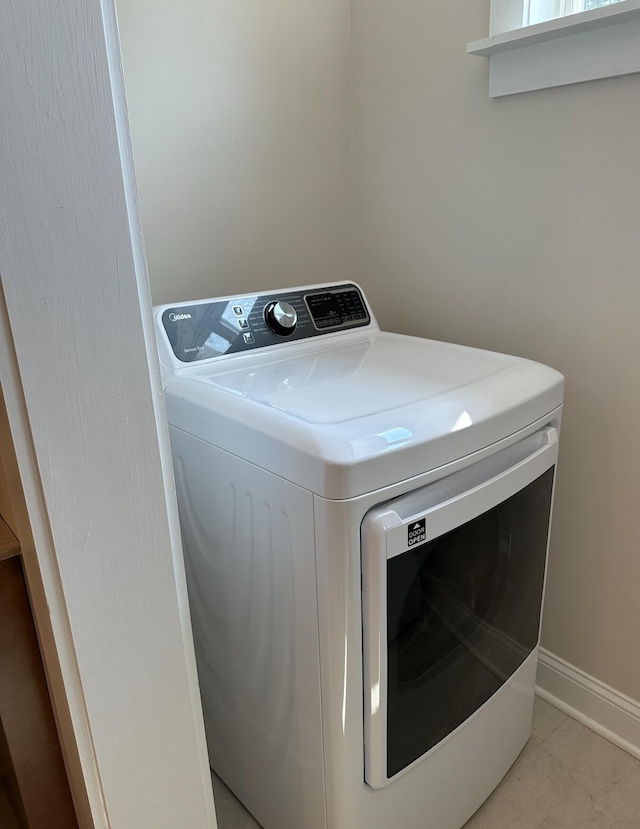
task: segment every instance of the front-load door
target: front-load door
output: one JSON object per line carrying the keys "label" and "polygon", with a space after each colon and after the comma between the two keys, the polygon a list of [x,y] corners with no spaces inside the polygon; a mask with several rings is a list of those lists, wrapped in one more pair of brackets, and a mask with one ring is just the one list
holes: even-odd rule
{"label": "front-load door", "polygon": [[556,428],[548,427],[497,454],[368,512],[362,523],[363,611],[365,712],[365,770],[367,783],[379,788],[412,765],[460,726],[501,687],[536,647],[538,642],[557,443]]}

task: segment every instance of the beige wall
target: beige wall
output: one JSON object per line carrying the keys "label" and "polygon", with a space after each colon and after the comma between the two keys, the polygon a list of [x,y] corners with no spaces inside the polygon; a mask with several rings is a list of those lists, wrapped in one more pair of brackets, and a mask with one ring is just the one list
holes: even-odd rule
{"label": "beige wall", "polygon": [[153,300],[158,303],[351,277],[353,228],[350,221],[349,0],[322,0],[314,3],[282,0],[117,0],[118,13],[137,174]]}
{"label": "beige wall", "polygon": [[640,75],[488,100],[488,60],[465,55],[465,42],[487,36],[489,0],[464,0],[458,3],[417,3],[412,0],[353,0],[355,119],[357,276],[369,293],[383,327],[527,356],[554,365],[567,376],[565,413],[542,645],[563,659],[640,701],[640,530],[640,159]]}
{"label": "beige wall", "polygon": [[[640,369],[640,230],[640,77],[633,76],[489,101],[487,60],[465,55],[465,43],[488,34],[489,0],[437,4],[398,0],[352,0],[356,183],[356,276],[368,292],[383,327],[529,356],[560,368],[567,376],[566,403],[543,641],[550,651],[630,696],[640,700],[640,664],[637,658],[640,545],[635,516],[640,510]],[[349,57],[349,8],[346,0],[319,2],[232,0],[118,0],[137,172],[154,302],[351,277]]]}

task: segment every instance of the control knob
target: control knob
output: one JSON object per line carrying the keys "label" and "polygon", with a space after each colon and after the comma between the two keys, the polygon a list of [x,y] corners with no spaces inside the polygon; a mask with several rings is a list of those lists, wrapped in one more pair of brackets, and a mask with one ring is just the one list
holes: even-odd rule
{"label": "control knob", "polygon": [[288,303],[283,301],[269,302],[265,308],[264,313],[265,321],[267,325],[273,332],[282,336],[290,336],[294,331],[297,324],[297,311]]}

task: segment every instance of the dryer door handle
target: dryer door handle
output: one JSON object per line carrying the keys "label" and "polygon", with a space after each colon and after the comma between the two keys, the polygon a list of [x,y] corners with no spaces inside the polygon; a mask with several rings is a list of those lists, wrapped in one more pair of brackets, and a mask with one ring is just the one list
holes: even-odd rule
{"label": "dryer door handle", "polygon": [[547,434],[547,443],[532,454],[512,467],[460,494],[426,511],[423,515],[426,519],[426,540],[430,541],[473,519],[501,503],[531,483],[557,462],[558,446],[557,430],[551,427],[544,430]]}
{"label": "dryer door handle", "polygon": [[386,557],[390,559],[411,549],[409,529],[419,522],[425,521],[424,533],[416,540],[421,543],[432,540],[470,521],[501,503],[532,482],[557,462],[558,448],[558,430],[553,426],[547,426],[505,450],[426,486],[378,511],[377,530],[386,532]]}

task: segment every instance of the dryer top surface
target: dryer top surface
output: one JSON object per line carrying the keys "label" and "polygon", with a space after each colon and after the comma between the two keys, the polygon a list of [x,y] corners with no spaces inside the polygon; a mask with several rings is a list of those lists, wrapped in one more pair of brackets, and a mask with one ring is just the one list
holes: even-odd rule
{"label": "dryer top surface", "polygon": [[192,377],[195,381],[240,396],[261,406],[277,410],[288,417],[312,424],[338,424],[369,417],[452,393],[515,366],[518,361],[504,355],[466,349],[442,343],[379,332],[346,344],[333,342],[302,354],[293,349],[288,357],[283,354],[233,368],[227,364],[220,370]]}
{"label": "dryer top surface", "polygon": [[165,392],[170,424],[258,465],[327,498],[349,498],[413,477],[482,449],[535,422],[562,403],[563,376],[551,368],[523,359],[461,346],[372,330],[349,332],[326,341],[292,344],[277,351],[247,354],[181,372],[171,380]]}

